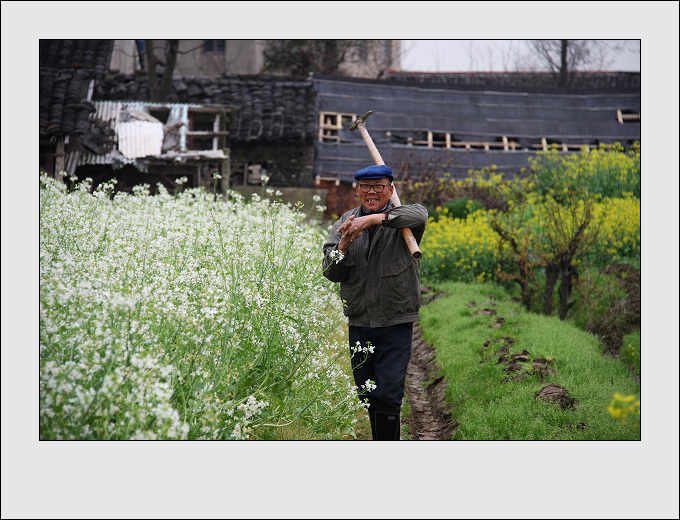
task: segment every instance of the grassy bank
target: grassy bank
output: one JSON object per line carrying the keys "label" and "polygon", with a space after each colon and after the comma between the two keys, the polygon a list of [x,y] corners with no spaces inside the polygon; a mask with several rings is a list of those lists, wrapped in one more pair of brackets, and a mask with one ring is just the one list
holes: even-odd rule
{"label": "grassy bank", "polygon": [[[446,398],[459,425],[453,438],[463,440],[589,440],[640,439],[639,416],[640,383],[636,383],[624,359],[604,356],[597,338],[556,317],[547,317],[528,313],[497,285],[449,283],[437,287],[447,293],[421,309],[421,324],[425,340],[436,347],[436,354],[442,372],[449,381]],[[627,417],[616,409],[632,405],[634,411]],[[550,384],[559,386],[551,393],[543,389]],[[631,403],[624,400],[629,396],[635,396]]]}

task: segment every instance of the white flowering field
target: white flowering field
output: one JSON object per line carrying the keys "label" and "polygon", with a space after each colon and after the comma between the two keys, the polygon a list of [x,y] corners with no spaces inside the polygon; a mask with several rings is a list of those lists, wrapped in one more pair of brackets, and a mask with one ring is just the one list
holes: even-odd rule
{"label": "white flowering field", "polygon": [[255,196],[250,201],[232,192],[228,201],[194,188],[173,195],[160,187],[157,195],[149,195],[149,185],[137,186],[132,193],[113,193],[113,184],[100,185],[91,195],[89,179],[68,192],[63,184],[41,175],[40,192],[40,439],[276,439],[287,428],[300,428],[316,438],[338,438],[351,432],[359,407],[352,381],[339,362],[346,355],[341,304],[334,287],[321,274],[321,247],[327,231],[308,224],[300,209]]}

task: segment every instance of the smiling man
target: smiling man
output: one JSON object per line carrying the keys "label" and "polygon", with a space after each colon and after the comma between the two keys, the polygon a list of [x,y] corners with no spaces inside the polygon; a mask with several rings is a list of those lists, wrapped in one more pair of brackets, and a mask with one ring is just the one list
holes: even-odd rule
{"label": "smiling man", "polygon": [[413,259],[401,233],[401,228],[410,228],[419,245],[428,219],[428,211],[421,204],[403,205],[395,208],[390,199],[394,190],[392,169],[385,165],[374,165],[355,172],[356,194],[361,205],[344,213],[331,229],[329,237],[323,247],[324,255],[323,263],[324,275],[333,282],[339,282],[344,313],[348,319],[350,352],[354,378],[358,391],[365,392],[360,398],[367,404],[373,440],[400,440],[400,413],[404,391],[406,372],[411,353],[413,323],[420,320],[420,262]]}

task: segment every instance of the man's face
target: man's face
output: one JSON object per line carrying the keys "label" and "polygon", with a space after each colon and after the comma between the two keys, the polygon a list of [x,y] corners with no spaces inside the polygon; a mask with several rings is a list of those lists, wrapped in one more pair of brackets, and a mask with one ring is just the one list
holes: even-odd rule
{"label": "man's face", "polygon": [[[360,202],[368,214],[377,212],[386,206],[393,192],[394,188],[390,183],[388,177],[377,179],[363,179],[356,185],[356,192]],[[367,192],[363,191],[362,186],[378,186],[378,190],[383,185],[383,192],[377,193],[373,187]]]}

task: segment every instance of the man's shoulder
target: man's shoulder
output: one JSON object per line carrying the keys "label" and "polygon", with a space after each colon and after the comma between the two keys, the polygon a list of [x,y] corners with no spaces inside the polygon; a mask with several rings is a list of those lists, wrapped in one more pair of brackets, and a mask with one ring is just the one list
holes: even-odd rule
{"label": "man's shoulder", "polygon": [[357,206],[343,213],[340,220],[345,220],[350,216],[357,216],[361,214],[361,206]]}

